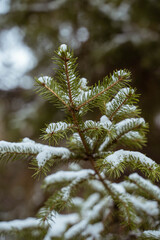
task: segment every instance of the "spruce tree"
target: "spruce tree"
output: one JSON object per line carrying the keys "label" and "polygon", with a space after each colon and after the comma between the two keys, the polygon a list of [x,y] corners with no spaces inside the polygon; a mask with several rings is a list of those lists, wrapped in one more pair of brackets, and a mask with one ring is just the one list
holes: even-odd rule
{"label": "spruce tree", "polygon": [[[160,188],[152,182],[160,180],[160,166],[152,160],[136,150],[142,148],[146,142],[146,134],[148,127],[144,119],[140,116],[141,112],[137,105],[138,95],[130,85],[131,79],[130,72],[126,70],[119,70],[91,87],[87,85],[87,79],[80,78],[77,68],[77,64],[72,51],[63,43],[56,52],[53,59],[57,66],[55,77],[42,76],[36,79],[36,91],[66,113],[65,121],[48,124],[43,131],[42,139],[48,144],[37,143],[25,137],[22,142],[14,143],[0,141],[0,159],[1,163],[18,160],[30,160],[36,176],[46,174],[43,183],[43,188],[49,191],[50,195],[35,217],[4,222],[0,222],[0,231],[2,236],[10,236],[14,239],[42,239],[46,240],[57,239],[85,239],[89,240],[114,239],[122,240],[135,239],[160,239],[160,224],[159,220]],[[86,119],[90,110],[97,111],[101,116],[98,121]],[[50,170],[54,171],[55,166],[66,168],[47,175]],[[66,147],[57,147],[57,143],[63,143]]]}

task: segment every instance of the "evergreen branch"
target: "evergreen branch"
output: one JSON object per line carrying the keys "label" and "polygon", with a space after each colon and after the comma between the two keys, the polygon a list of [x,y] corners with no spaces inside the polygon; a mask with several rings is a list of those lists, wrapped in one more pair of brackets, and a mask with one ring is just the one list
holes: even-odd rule
{"label": "evergreen branch", "polygon": [[75,171],[59,171],[48,176],[44,179],[44,183],[43,186],[45,187],[49,187],[47,186],[63,182],[70,182],[74,180],[79,178],[84,179],[82,178],[86,179],[93,175],[94,177],[94,171],[90,169],[81,169],[83,170]]}
{"label": "evergreen branch", "polygon": [[35,158],[36,154],[32,153],[22,153],[14,151],[10,152],[0,153],[0,165],[2,165],[6,163],[7,164],[9,162],[13,162],[18,160],[22,160],[25,161],[23,160],[31,161],[32,158]]}
{"label": "evergreen branch", "polygon": [[91,156],[90,161],[92,166],[99,179],[104,186],[108,193],[109,192],[112,196],[112,193],[110,189],[105,181],[102,177],[95,165],[95,162],[93,158]]}
{"label": "evergreen branch", "polygon": [[42,130],[43,136],[42,134],[42,139],[47,140],[49,139],[50,144],[53,141],[54,144],[58,142],[60,140],[64,138],[68,139],[67,138],[67,134],[70,132],[74,132],[74,131],[76,128],[77,127],[72,124],[65,122],[59,122],[55,123],[51,123],[46,126],[48,127]]}
{"label": "evergreen branch", "polygon": [[[120,140],[126,147],[129,142],[127,141],[130,136],[131,138],[131,131],[132,133],[135,131],[140,133],[139,138],[142,136],[142,140],[138,143],[144,145],[145,143],[145,134],[148,128],[148,126],[145,122],[143,118],[129,118],[131,119],[127,119],[123,120],[112,126],[113,129],[115,129],[114,134],[110,136],[107,136],[99,148],[99,151],[102,151],[107,148],[108,149],[110,148],[108,147],[115,145],[113,144],[117,144],[119,140]],[[126,137],[126,141],[125,140]],[[141,146],[140,144],[139,146]],[[126,143],[126,146],[125,144]]]}
{"label": "evergreen branch", "polygon": [[133,229],[137,228],[137,224],[135,220],[136,220],[136,215],[135,211],[133,207],[133,204],[129,201],[131,200],[127,198],[122,194],[118,196],[117,195],[117,200],[114,201],[116,202],[119,209],[119,214],[122,220],[121,224],[125,225],[128,228],[133,230]]}
{"label": "evergreen branch", "polygon": [[160,169],[159,165],[154,162],[154,161],[147,157],[143,154],[138,152],[132,151],[119,150],[108,156],[104,159],[103,160],[99,160],[99,166],[106,169],[106,174],[108,174],[115,177],[119,177],[121,173],[123,173],[125,168],[128,166],[132,167],[134,169],[138,169],[142,171],[146,176],[154,180],[159,180],[160,178],[160,174],[159,169]]}
{"label": "evergreen branch", "polygon": [[70,108],[68,104],[66,104],[64,100],[55,92],[44,83],[41,83],[41,85],[51,92],[60,102],[62,102],[65,107],[69,110],[70,110]]}
{"label": "evergreen branch", "polygon": [[[89,179],[93,178],[93,172],[92,172],[88,170],[87,175],[84,171],[81,175],[81,176],[76,177],[68,186],[64,187],[60,190],[55,193],[45,202],[45,206],[39,211],[38,217],[44,222],[48,221],[52,216],[52,212],[54,215],[57,211],[59,212],[65,209],[66,208],[71,207],[72,202],[72,198],[75,193],[75,191],[78,191],[78,186],[83,183]],[[52,183],[54,181],[52,175],[51,179]]]}
{"label": "evergreen branch", "polygon": [[124,79],[120,77],[119,78],[116,82],[115,82],[100,92],[98,93],[94,96],[83,103],[76,108],[77,111],[87,104],[92,101],[96,98],[104,93],[110,89]]}
{"label": "evergreen branch", "polygon": [[136,173],[134,173],[129,175],[128,180],[132,183],[134,183],[137,187],[137,189],[144,193],[148,195],[153,199],[154,199],[158,202],[160,203],[160,190],[158,186],[154,185],[148,180],[144,179]]}
{"label": "evergreen branch", "polygon": [[69,95],[70,103],[73,108],[73,103],[71,89],[69,75],[67,61],[68,63],[68,60],[65,56],[65,61],[64,59],[65,65],[65,71],[67,80]]}
{"label": "evergreen branch", "polygon": [[[43,239],[43,237],[45,237],[47,230],[48,226],[46,225],[40,225],[40,221],[36,218],[29,217],[29,218],[24,219],[20,219],[8,221],[1,221],[0,224],[0,238],[5,239],[9,237],[9,238],[11,237],[9,236],[14,237],[10,239],[26,239],[34,240]],[[35,236],[35,230],[37,234]],[[6,235],[6,238],[5,237]]]}
{"label": "evergreen branch", "polygon": [[126,97],[123,101],[118,107],[116,110],[115,108],[115,110],[111,115],[109,118],[109,120],[112,120],[114,115],[118,112],[118,111],[127,101],[133,94],[134,93],[131,94],[126,96]]}
{"label": "evergreen branch", "polygon": [[65,64],[65,72],[67,80],[69,95],[70,100],[71,108],[70,110],[73,118],[73,121],[75,125],[77,128],[77,130],[82,141],[85,149],[87,153],[88,151],[89,150],[85,140],[81,131],[79,125],[78,121],[76,117],[75,110],[72,98],[72,94],[71,90],[70,81],[68,69],[68,67],[67,63],[69,59],[65,56],[64,60]]}

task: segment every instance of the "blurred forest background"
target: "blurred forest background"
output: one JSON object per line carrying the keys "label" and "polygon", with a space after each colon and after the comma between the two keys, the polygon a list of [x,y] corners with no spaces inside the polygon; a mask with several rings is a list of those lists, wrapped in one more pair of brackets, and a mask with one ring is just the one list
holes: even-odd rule
{"label": "blurred forest background", "polygon": [[[55,122],[64,118],[63,112],[58,111],[49,103],[40,98],[34,91],[34,77],[42,75],[54,76],[53,65],[51,58],[57,48],[61,43],[65,43],[75,50],[75,54],[79,59],[79,66],[78,67],[81,77],[86,77],[91,85],[101,79],[106,75],[111,73],[114,69],[127,68],[132,72],[133,81],[132,86],[137,88],[137,92],[141,94],[139,104],[142,110],[142,115],[149,124],[150,128],[147,146],[142,150],[147,156],[160,163],[159,154],[160,156],[160,105],[160,1],[150,0],[79,0],[0,0],[0,139],[13,142],[26,137],[39,141],[39,137],[41,133],[40,129],[44,127],[46,123]],[[9,220],[13,218],[24,218],[35,214],[36,210],[42,203],[44,199],[42,193],[39,189],[40,182],[30,177],[34,172],[28,169],[28,162],[18,162],[12,163],[0,169],[0,220]],[[99,116],[93,112],[92,117],[98,120]]]}

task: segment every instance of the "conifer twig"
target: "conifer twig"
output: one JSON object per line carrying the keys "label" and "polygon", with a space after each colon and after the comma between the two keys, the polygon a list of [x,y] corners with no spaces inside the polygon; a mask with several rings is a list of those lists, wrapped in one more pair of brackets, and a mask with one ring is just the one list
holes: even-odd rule
{"label": "conifer twig", "polygon": [[85,140],[83,136],[83,134],[79,127],[78,121],[76,117],[74,106],[72,98],[71,88],[70,85],[70,81],[68,69],[68,65],[67,64],[68,60],[65,56],[64,63],[65,61],[65,70],[68,86],[69,96],[71,105],[72,107],[68,110],[70,110],[73,118],[74,123],[77,128],[77,130],[81,139],[83,144],[86,151],[87,154],[89,151],[88,147]]}
{"label": "conifer twig", "polygon": [[77,107],[76,110],[80,110],[79,109],[87,104],[96,98],[100,95],[107,91],[122,80],[122,79],[120,76],[119,79],[111,85],[106,88],[102,91],[96,94],[96,95],[89,99],[88,100]]}
{"label": "conifer twig", "polygon": [[115,109],[115,110],[109,118],[109,120],[112,120],[114,115],[116,114],[119,109],[124,105],[122,104],[125,104],[129,97],[133,95],[134,94],[129,94],[131,95],[127,95],[123,102],[121,103],[117,109]]}
{"label": "conifer twig", "polygon": [[68,86],[69,96],[70,102],[73,108],[73,103],[71,90],[70,83],[69,75],[67,61],[68,61],[66,57],[65,58],[64,60],[65,64],[65,70],[67,81]]}
{"label": "conifer twig", "polygon": [[60,98],[57,94],[44,83],[41,83],[42,85],[43,86],[56,96],[68,109],[69,110],[70,110],[70,106],[69,108],[68,104],[66,104],[64,100]]}
{"label": "conifer twig", "polygon": [[106,189],[110,194],[112,194],[110,189],[103,178],[102,177],[97,169],[95,165],[95,162],[93,158],[91,156],[90,161],[92,166],[99,179],[102,183]]}

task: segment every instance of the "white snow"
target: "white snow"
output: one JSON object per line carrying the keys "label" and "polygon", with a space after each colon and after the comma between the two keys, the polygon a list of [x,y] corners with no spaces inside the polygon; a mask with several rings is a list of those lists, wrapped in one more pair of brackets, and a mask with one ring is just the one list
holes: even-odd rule
{"label": "white snow", "polygon": [[104,226],[102,222],[99,222],[97,223],[90,225],[92,224],[88,224],[85,230],[82,234],[82,236],[88,236],[88,235],[92,237],[89,239],[101,239],[101,237],[100,233],[104,230]]}
{"label": "white snow", "polygon": [[70,152],[67,148],[61,147],[55,147],[47,146],[43,148],[41,152],[37,155],[36,159],[38,163],[39,168],[40,167],[44,166],[45,163],[52,158],[57,157],[62,157],[60,158],[65,159],[69,158],[70,154]]}
{"label": "white snow", "polygon": [[[106,208],[111,207],[113,203],[111,199],[111,197],[105,197],[101,199],[100,200],[100,195],[97,193],[95,193],[90,196],[89,196],[87,200],[83,203],[81,212],[82,218],[82,220],[70,228],[65,234],[65,239],[74,239],[80,232],[83,237],[87,232],[90,232],[90,234],[93,238],[94,237],[100,233],[103,229],[104,228],[99,226],[101,225],[95,225],[95,231],[91,232],[89,231],[90,227],[88,228],[90,221],[92,221],[103,214],[106,214]],[[100,227],[98,230],[98,226]]]}
{"label": "white snow", "polygon": [[109,163],[114,167],[117,167],[121,162],[128,161],[133,161],[138,162],[138,161],[142,164],[147,166],[148,165],[153,168],[155,169],[157,166],[157,164],[151,159],[147,157],[143,154],[139,152],[135,151],[127,151],[123,150],[120,150],[116,151],[112,154],[106,157],[104,161],[106,164]]}
{"label": "white snow", "polygon": [[50,86],[52,81],[52,78],[48,76],[42,76],[44,77],[39,77],[38,80],[39,81],[42,83],[48,85],[46,86]]}
{"label": "white snow", "polygon": [[110,140],[110,137],[107,136],[102,144],[100,145],[99,150],[100,152],[103,151],[103,150],[108,144]]}
{"label": "white snow", "polygon": [[124,137],[126,137],[130,139],[138,139],[143,138],[140,134],[139,132],[135,131],[131,131],[129,132],[125,134],[124,133]]}
{"label": "white snow", "polygon": [[14,142],[0,141],[0,152],[3,153],[8,153],[12,152],[21,153],[25,153],[38,154],[41,150],[42,146],[41,144],[37,144],[33,141],[34,142],[28,141],[25,137],[25,142],[16,143]]}
{"label": "white snow", "polygon": [[152,184],[150,181],[143,178],[136,173],[132,173],[134,174],[130,174],[129,177],[130,180],[135,182],[144,189],[152,194],[155,198],[156,199],[160,200],[160,188],[157,186]]}
{"label": "white snow", "polygon": [[[123,88],[119,90],[119,91],[110,102],[106,103],[106,115],[109,116],[110,116],[115,112],[115,116],[120,113],[120,112],[125,110],[125,107],[127,111],[131,111],[132,108],[132,111],[136,109],[137,108],[133,105],[129,105],[125,104],[125,105],[123,104],[124,102],[127,98],[129,96],[134,93],[134,89],[129,88],[125,87],[127,88]],[[116,113],[115,110],[115,109],[119,109],[118,110]]]}
{"label": "white snow", "polygon": [[83,204],[82,213],[84,217],[87,217],[88,213],[88,209],[89,211],[100,199],[100,194],[98,193],[95,193],[91,194]]}
{"label": "white snow", "polygon": [[[25,43],[24,39],[25,35],[25,31],[21,28],[14,25],[13,25],[8,28],[1,28],[0,35],[0,89],[4,90],[5,91],[11,90],[17,88],[31,89],[33,86],[33,77],[30,77],[28,73],[37,66],[38,60],[32,49],[27,45]],[[6,8],[7,11],[7,5],[9,10],[11,0],[0,0],[0,14]],[[3,18],[3,16],[0,17]]]}
{"label": "white snow", "polygon": [[75,224],[79,219],[79,218],[78,214],[74,213],[70,214],[65,214],[67,215],[57,214],[56,216],[53,220],[53,221],[50,222],[50,226],[46,235],[44,239],[45,240],[50,240],[54,237],[61,237],[66,230],[69,225],[71,224]]}
{"label": "white snow", "polygon": [[64,122],[59,122],[55,123],[50,123],[47,128],[46,131],[48,134],[53,132],[54,134],[54,132],[63,131],[69,127],[70,125]]}
{"label": "white snow", "polygon": [[86,128],[88,128],[92,126],[95,127],[97,127],[98,123],[94,121],[90,120],[88,120],[84,122],[85,129]]}
{"label": "white snow", "polygon": [[125,129],[128,129],[129,131],[130,128],[137,127],[141,125],[144,126],[145,124],[145,120],[142,118],[131,118],[129,119],[130,118],[123,120],[116,124],[115,125],[116,130],[117,134],[118,135],[122,134]]}
{"label": "white snow", "polygon": [[111,126],[112,126],[112,122],[109,120],[107,116],[103,115],[100,119],[101,120],[97,122],[90,120],[85,121],[84,124],[85,129],[90,128],[98,128],[103,127],[105,129],[110,130]]}
{"label": "white snow", "polygon": [[112,123],[106,115],[103,115],[100,119],[100,125],[102,125],[105,129],[109,129],[112,125]]}
{"label": "white snow", "polygon": [[117,190],[116,191],[120,194],[122,194],[126,192],[124,186],[120,184],[114,183],[110,184],[113,186],[111,187],[115,187],[113,188]]}
{"label": "white snow", "polygon": [[88,176],[93,175],[96,173],[91,169],[82,169],[84,170],[74,171],[59,171],[46,177],[44,180],[44,183],[47,185],[53,184],[57,182],[72,181],[77,178],[88,178]]}
{"label": "white snow", "polygon": [[119,70],[115,72],[120,76],[127,76],[129,74],[124,70]]}
{"label": "white snow", "polygon": [[78,133],[74,133],[72,136],[71,142],[78,144],[81,144],[82,142],[80,137]]}
{"label": "white snow", "polygon": [[121,107],[117,112],[116,114],[118,115],[119,113],[124,112],[131,113],[129,112],[134,112],[137,108],[137,107],[133,105],[126,104],[122,106]]}
{"label": "white snow", "polygon": [[59,48],[61,52],[63,52],[67,51],[67,47],[68,48],[66,44],[61,44]]}
{"label": "white snow", "polygon": [[159,214],[159,210],[158,203],[155,201],[148,200],[144,198],[139,196],[135,196],[128,194],[127,195],[129,199],[137,210],[141,212],[142,211],[146,213],[147,215],[154,216],[158,216]]}
{"label": "white snow", "polygon": [[0,224],[0,231],[10,231],[14,229],[17,230],[22,230],[26,228],[30,228],[39,227],[40,221],[39,219],[33,218],[29,218],[25,219],[20,219],[9,221],[1,221]]}
{"label": "white snow", "polygon": [[160,230],[155,231],[157,230],[146,230],[148,231],[144,231],[142,235],[143,236],[148,237],[146,238],[153,237],[155,239],[159,240],[160,238]]}
{"label": "white snow", "polygon": [[90,180],[89,183],[92,189],[96,191],[100,191],[98,192],[103,193],[105,192],[105,188],[103,184],[98,180]]}
{"label": "white snow", "polygon": [[119,80],[119,77],[124,77],[128,75],[128,73],[123,70],[119,70],[119,71],[114,72],[112,76],[113,83],[112,81],[111,85],[112,84]]}
{"label": "white snow", "polygon": [[76,224],[70,228],[69,229],[65,234],[65,236],[64,234],[65,239],[74,239],[73,237],[78,234],[82,232],[84,230],[88,223],[89,222],[85,219],[86,220],[83,220]]}
{"label": "white snow", "polygon": [[87,90],[88,89],[87,84],[87,79],[83,77],[83,78],[80,79],[80,84],[82,89]]}
{"label": "white snow", "polygon": [[78,171],[82,169],[80,165],[78,163],[74,163],[74,162],[69,165],[69,170],[76,171]]}
{"label": "white snow", "polygon": [[81,207],[84,202],[84,199],[80,197],[76,197],[72,198],[72,204],[75,206]]}
{"label": "white snow", "polygon": [[[109,129],[115,129],[115,134],[114,138],[115,138],[122,135],[123,136],[130,138],[142,138],[140,134],[136,131],[132,131],[132,129],[136,127],[143,126],[145,126],[145,120],[142,118],[128,118],[126,119],[121,121],[114,125],[110,122],[108,128]],[[110,136],[106,136],[106,137],[103,143],[100,145],[99,150],[100,152],[103,151],[104,148],[107,147],[107,146],[111,139]],[[129,131],[130,129],[131,131]],[[128,133],[125,133],[126,132]]]}
{"label": "white snow", "polygon": [[133,191],[138,189],[138,187],[133,183],[131,183],[127,181],[124,181],[120,183],[127,191],[132,191],[133,193]]}
{"label": "white snow", "polygon": [[0,153],[24,153],[33,155],[37,155],[36,158],[39,167],[42,167],[46,162],[48,160],[54,157],[61,157],[62,159],[69,158],[70,154],[70,152],[67,148],[61,147],[55,147],[49,146],[34,142],[35,141],[28,139],[30,138],[25,138],[22,142],[18,143],[12,142],[12,143],[5,141],[0,141]]}

